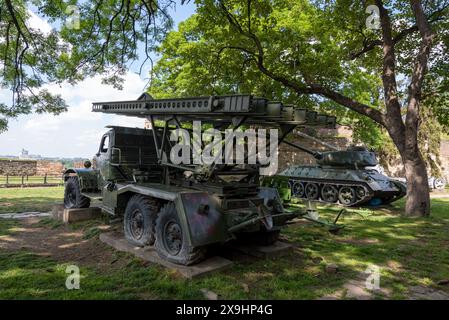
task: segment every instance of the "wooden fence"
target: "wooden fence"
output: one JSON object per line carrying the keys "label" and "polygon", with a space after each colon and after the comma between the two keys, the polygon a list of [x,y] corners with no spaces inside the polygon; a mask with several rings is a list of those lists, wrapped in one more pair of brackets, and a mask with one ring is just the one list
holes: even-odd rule
{"label": "wooden fence", "polygon": [[54,186],[63,185],[63,181],[61,176],[49,176],[46,174],[43,176],[34,176],[24,175],[18,176],[4,175],[0,175],[0,187],[25,187],[48,186]]}

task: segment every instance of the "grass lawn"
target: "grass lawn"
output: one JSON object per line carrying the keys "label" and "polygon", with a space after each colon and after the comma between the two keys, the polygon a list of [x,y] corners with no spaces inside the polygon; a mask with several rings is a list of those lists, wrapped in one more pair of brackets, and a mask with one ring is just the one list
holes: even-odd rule
{"label": "grass lawn", "polygon": [[[291,224],[282,234],[294,245],[294,250],[286,256],[270,260],[238,261],[227,271],[195,280],[182,279],[163,268],[146,263],[129,255],[117,252],[103,245],[98,239],[98,232],[92,232],[101,221],[76,224],[68,227],[45,220],[38,223],[40,227],[55,231],[82,232],[87,236],[85,242],[90,243],[108,256],[108,267],[83,262],[70,256],[62,260],[40,255],[26,248],[14,251],[2,249],[2,241],[14,241],[23,231],[21,222],[0,219],[0,299],[73,299],[203,299],[202,287],[219,294],[222,299],[314,299],[341,289],[342,285],[373,264],[381,268],[380,287],[390,290],[390,298],[406,298],[410,287],[417,285],[432,287],[449,292],[449,287],[436,284],[441,280],[449,279],[449,198],[432,199],[432,216],[428,218],[404,218],[399,215],[405,203],[401,200],[391,208],[374,211],[367,209],[350,209],[341,219],[347,226],[339,235],[332,235],[322,228],[308,223]],[[51,204],[62,198],[62,188],[30,189],[20,190],[0,190],[0,202],[6,201],[13,204],[14,210],[0,207],[1,212],[36,210],[40,208],[50,208]],[[66,290],[65,285],[66,278],[65,267],[75,263],[81,268],[81,290]],[[330,219],[335,216],[338,208],[321,208],[321,215]],[[339,266],[339,273],[327,273],[324,266],[332,262]]]}
{"label": "grass lawn", "polygon": [[45,212],[51,210],[53,204],[57,202],[62,203],[64,189],[61,185],[60,187],[41,187],[19,188],[0,188],[0,213],[26,212],[31,211],[36,211]]}

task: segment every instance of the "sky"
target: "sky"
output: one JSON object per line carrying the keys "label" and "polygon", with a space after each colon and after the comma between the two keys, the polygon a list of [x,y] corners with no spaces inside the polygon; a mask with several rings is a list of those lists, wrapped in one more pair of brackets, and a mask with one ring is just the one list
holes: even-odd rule
{"label": "sky", "polygon": [[[44,157],[76,157],[91,158],[97,150],[101,136],[108,130],[104,126],[111,125],[134,127],[143,127],[144,120],[137,118],[96,113],[91,112],[91,102],[122,100],[135,100],[142,94],[147,81],[143,78],[148,77],[148,72],[143,72],[141,76],[130,70],[125,76],[124,90],[118,90],[106,85],[102,84],[99,76],[87,79],[74,86],[67,84],[46,86],[50,92],[60,94],[69,106],[68,111],[57,116],[46,114],[39,115],[35,114],[28,115],[9,120],[9,128],[7,132],[0,134],[0,155],[19,155],[22,149],[28,150],[30,154],[38,154]],[[195,4],[191,1],[186,5],[178,5],[171,13],[176,25],[194,13],[195,9]],[[49,23],[33,13],[29,25],[40,29],[44,32],[49,32],[52,28]],[[0,90],[0,102],[10,103],[10,92],[6,90]],[[135,61],[135,65],[140,65]]]}

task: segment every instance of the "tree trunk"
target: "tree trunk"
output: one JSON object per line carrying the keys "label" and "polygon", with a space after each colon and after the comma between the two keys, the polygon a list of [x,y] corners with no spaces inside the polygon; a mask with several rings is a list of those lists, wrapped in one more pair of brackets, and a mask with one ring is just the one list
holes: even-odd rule
{"label": "tree trunk", "polygon": [[395,123],[398,123],[398,120],[391,117],[386,120],[385,126],[396,147],[399,151],[404,168],[407,185],[406,205],[404,214],[407,216],[430,216],[430,192],[428,184],[427,167],[422,157],[419,148],[417,131],[418,127],[418,119],[415,124],[407,129],[405,126],[396,126]]}
{"label": "tree trunk", "polygon": [[418,150],[418,154],[409,150],[405,150],[405,153],[402,158],[404,164],[407,184],[407,190],[405,211],[405,215],[410,216],[430,216],[430,197],[429,192],[428,177],[425,163]]}

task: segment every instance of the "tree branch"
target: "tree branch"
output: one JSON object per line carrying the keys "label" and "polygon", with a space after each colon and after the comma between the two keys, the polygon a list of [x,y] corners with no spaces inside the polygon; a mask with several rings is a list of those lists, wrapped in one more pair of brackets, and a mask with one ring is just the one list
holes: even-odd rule
{"label": "tree branch", "polygon": [[384,124],[385,122],[384,114],[378,110],[343,95],[331,89],[325,87],[319,84],[314,83],[303,75],[306,80],[307,86],[305,86],[296,81],[287,78],[268,69],[264,63],[264,50],[261,41],[255,34],[250,31],[245,31],[236,18],[229,11],[222,1],[220,1],[220,5],[229,23],[242,35],[254,41],[257,53],[240,46],[228,46],[220,49],[219,53],[226,48],[239,50],[253,56],[257,66],[260,71],[270,78],[281,83],[299,94],[317,94],[332,100],[354,111],[370,118],[380,124]]}

